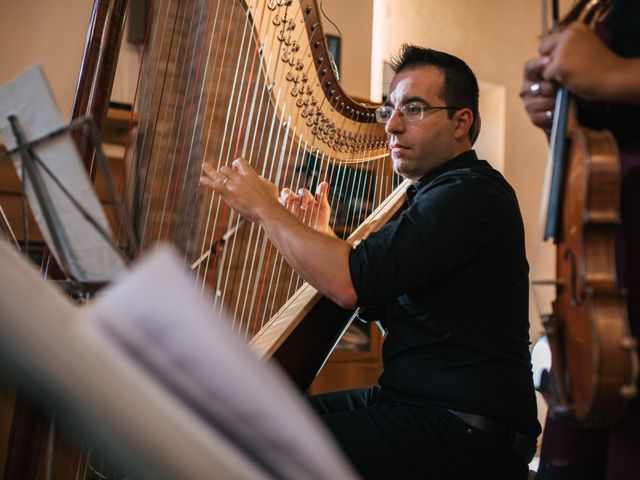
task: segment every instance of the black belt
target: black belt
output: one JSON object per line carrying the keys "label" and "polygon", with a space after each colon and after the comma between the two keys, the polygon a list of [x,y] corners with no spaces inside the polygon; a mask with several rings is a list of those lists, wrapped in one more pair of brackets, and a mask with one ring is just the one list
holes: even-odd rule
{"label": "black belt", "polygon": [[506,425],[487,417],[479,415],[447,409],[451,413],[468,425],[473,427],[486,433],[506,440],[513,450],[525,459],[529,463],[535,454],[537,446],[536,440],[518,432]]}

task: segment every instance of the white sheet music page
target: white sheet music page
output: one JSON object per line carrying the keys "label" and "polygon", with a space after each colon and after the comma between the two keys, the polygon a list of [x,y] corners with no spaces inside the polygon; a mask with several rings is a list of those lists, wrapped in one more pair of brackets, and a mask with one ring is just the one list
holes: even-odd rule
{"label": "white sheet music page", "polygon": [[232,331],[228,323],[216,315],[194,288],[192,280],[183,264],[170,250],[163,248],[150,255],[111,287],[86,310],[91,328],[96,325],[140,365],[216,430],[221,432],[272,478],[301,479],[346,479],[356,477],[336,446],[305,403],[304,399],[273,365],[265,364],[253,355]]}
{"label": "white sheet music page", "polygon": [[[64,236],[72,253],[68,274],[79,281],[98,282],[108,281],[124,268],[123,261],[82,215],[64,193],[44,171],[40,169],[54,208],[61,223]],[[41,67],[37,65],[32,67],[0,88],[0,130],[7,148],[12,149],[18,146],[7,117],[16,116],[28,141],[36,139],[64,126],[64,124]],[[103,229],[110,231],[106,216],[92,186],[72,138],[66,133],[35,148],[35,153]],[[31,210],[50,249],[59,262],[60,252],[56,250],[30,182],[27,182],[26,191]],[[15,155],[13,159],[19,176],[22,172],[20,155]]]}

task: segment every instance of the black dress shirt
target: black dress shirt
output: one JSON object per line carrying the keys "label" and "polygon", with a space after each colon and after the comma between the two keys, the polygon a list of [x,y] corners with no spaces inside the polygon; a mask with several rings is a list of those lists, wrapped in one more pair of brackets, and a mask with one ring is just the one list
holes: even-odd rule
{"label": "black dress shirt", "polygon": [[381,320],[388,330],[383,347],[384,371],[379,380],[384,398],[414,405],[430,401],[451,409],[488,416],[509,424],[531,437],[539,434],[529,352],[528,291],[528,265],[525,254],[523,225],[515,193],[503,177],[486,162],[478,160],[474,150],[469,150],[432,171],[408,189],[408,208],[397,218],[354,248],[349,258],[351,278],[358,297],[358,305],[372,307],[371,320]]}

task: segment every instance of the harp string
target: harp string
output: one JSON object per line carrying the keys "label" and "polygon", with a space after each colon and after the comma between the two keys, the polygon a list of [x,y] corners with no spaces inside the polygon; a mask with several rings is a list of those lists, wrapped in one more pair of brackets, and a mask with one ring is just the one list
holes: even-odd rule
{"label": "harp string", "polygon": [[[143,68],[147,63],[144,58],[147,53],[149,41],[149,31],[157,32],[157,28],[150,28],[154,19],[153,13],[155,9],[156,0],[152,0],[148,11],[145,25],[149,26],[145,30],[135,89],[132,102],[132,106],[137,105],[138,97],[140,91]],[[131,181],[134,177],[134,162],[128,162],[128,165],[125,164],[118,181],[118,190],[123,190],[122,198],[125,205],[131,204],[126,200],[130,198],[131,186]],[[134,129],[135,117],[135,109],[131,108],[125,140],[123,158],[126,159],[130,158],[131,141]],[[121,215],[114,229],[115,240],[117,245],[124,245],[123,235],[127,235],[127,227],[124,222],[130,220]],[[134,212],[129,212],[132,216]]]}
{"label": "harp string", "polygon": [[[209,205],[208,209],[202,209],[199,223],[201,226],[204,218],[206,218],[206,223],[204,229],[204,235],[202,239],[201,258],[205,259],[204,270],[201,261],[197,266],[197,273],[198,277],[203,276],[202,289],[206,284],[206,273],[209,267],[211,256],[210,256],[215,243],[214,266],[217,259],[217,253],[220,247],[220,240],[214,240],[214,231],[211,232],[211,239],[207,243],[207,237],[208,233],[213,226],[218,224],[218,216],[220,212],[220,198],[214,198],[213,193],[209,193],[205,198],[210,198],[209,202],[203,202]],[[213,92],[213,103],[209,102],[211,105],[211,112],[208,126],[206,130],[207,136],[205,143],[205,151],[203,160],[207,161],[210,156],[208,153],[209,148],[214,142],[214,134],[217,128],[216,119],[220,122],[215,113],[218,107],[218,99],[221,97],[226,98],[226,94],[222,95],[220,85],[224,83],[222,75],[225,69],[219,68],[215,88]],[[222,47],[222,57],[219,61],[216,56],[216,62],[222,65],[226,65],[226,55],[228,51],[229,36],[232,24],[229,20],[227,23],[227,30],[225,35],[221,35],[217,37],[217,42],[216,55],[219,55],[221,42],[224,36],[224,44]],[[218,155],[212,155],[218,158],[217,168],[221,167],[222,155],[224,140],[217,143],[220,148]],[[227,18],[226,9],[229,2],[224,2],[223,20]],[[222,88],[222,92],[227,91],[228,83]],[[215,212],[215,217],[211,225],[212,212]],[[211,84],[215,75],[211,75]]]}
{"label": "harp string", "polygon": [[[158,42],[141,68],[144,77],[138,83],[142,92],[139,109],[141,118],[137,139],[131,149],[138,161],[130,164],[130,178],[138,178],[134,192],[143,246],[167,237],[177,244],[191,265],[202,289],[207,285],[216,286],[212,306],[216,311],[230,313],[240,334],[249,340],[262,327],[303,282],[273,248],[263,229],[245,222],[227,208],[217,195],[194,188],[192,176],[204,159],[219,168],[239,156],[246,158],[258,173],[282,187],[313,189],[323,179],[332,186],[328,199],[332,209],[331,227],[341,235],[352,230],[371,209],[383,199],[390,183],[384,179],[382,161],[362,150],[336,157],[315,134],[299,129],[290,116],[296,102],[284,77],[293,69],[280,59],[286,51],[277,36],[282,29],[273,24],[273,11],[251,5],[244,9],[231,2],[210,2],[207,11],[201,2],[171,2],[162,0],[154,19],[148,43]],[[307,106],[311,116],[322,110],[335,129],[367,138],[375,131],[371,123],[358,122],[358,112],[345,113],[344,106],[331,108],[328,100],[314,85],[318,105]],[[313,41],[321,41],[321,28],[313,31],[310,42],[306,36],[306,24],[299,22],[290,39],[303,45],[301,55],[310,55]],[[297,4],[277,8],[278,15],[308,21]],[[300,73],[311,77],[314,62],[306,62]],[[318,217],[307,220],[314,226]]]}
{"label": "harp string", "polygon": [[[183,179],[183,183],[178,190],[181,193],[178,211],[183,211],[181,205],[187,192],[194,192],[187,200],[187,205],[184,210],[190,218],[188,225],[196,225],[196,238],[198,230],[193,211],[196,207],[200,196],[200,192],[196,187],[195,191],[187,183],[189,179],[188,172],[195,170],[197,177],[198,175],[201,156],[195,153],[196,144],[201,146],[204,129],[201,133],[197,143],[196,138],[198,134],[198,128],[193,128],[189,149],[188,160],[188,164]],[[209,75],[209,69],[214,37],[209,31],[212,1],[207,3],[209,4],[207,23],[204,30],[203,43],[209,38],[207,54],[199,59],[199,71],[203,67],[202,81],[199,89],[197,102],[194,97],[193,103],[196,107],[196,111],[193,116],[198,120],[196,125],[203,126],[206,117],[209,95],[206,96],[207,102],[203,102],[203,97],[205,93],[206,80]],[[214,32],[218,22],[219,3],[216,3],[216,10],[213,16],[213,23],[211,27],[211,32]],[[204,113],[200,113],[204,103]]]}
{"label": "harp string", "polygon": [[[176,135],[172,138],[174,148],[169,167],[162,170],[160,185],[166,186],[163,195],[158,196],[156,208],[150,209],[155,218],[151,225],[157,225],[155,236],[152,229],[152,238],[155,237],[155,241],[161,241],[165,222],[169,223],[168,230],[173,232],[173,240],[176,241],[176,235],[179,229],[174,226],[179,220],[176,215],[172,216],[169,212],[173,212],[177,194],[179,190],[179,180],[183,167],[186,151],[187,133],[188,123],[183,127],[184,120],[191,118],[194,104],[196,89],[194,88],[189,103],[184,105],[177,115],[173,114],[172,123],[175,127]],[[182,56],[184,60],[180,75],[179,84],[182,84],[182,77],[187,69],[187,85],[192,83],[192,69],[188,68],[187,56]],[[193,83],[195,88],[200,72],[200,61],[197,61],[198,66]],[[188,34],[186,44],[190,45],[192,41],[193,22]],[[202,58],[203,46],[198,53],[198,49],[193,49],[193,55]],[[177,168],[175,167],[176,157],[178,162]],[[175,126],[176,118],[179,123]],[[161,216],[158,223],[158,216]],[[184,18],[188,18],[185,13]]]}
{"label": "harp string", "polygon": [[[167,213],[166,205],[170,193],[176,192],[172,182],[175,171],[176,159],[185,153],[179,151],[181,134],[185,113],[184,103],[192,73],[187,55],[182,54],[183,50],[190,50],[194,57],[198,52],[197,48],[189,49],[192,38],[192,28],[186,28],[192,24],[195,15],[187,11],[188,3],[178,3],[170,36],[166,64],[161,57],[164,47],[164,38],[160,37],[161,48],[158,52],[159,71],[163,72],[159,87],[156,118],[145,136],[143,145],[149,145],[149,154],[142,157],[146,161],[144,182],[142,189],[141,207],[146,209],[141,214],[142,223],[141,236],[141,244],[146,246],[163,238],[163,227]],[[166,152],[166,162],[162,161],[159,156]],[[189,30],[186,39],[180,35],[185,30]],[[171,14],[171,4],[167,4],[167,14]],[[157,83],[154,83],[152,88],[155,93]],[[172,64],[172,57],[177,60]],[[172,72],[171,65],[176,65]],[[155,116],[151,113],[150,118]]]}
{"label": "harp string", "polygon": [[[272,244],[269,242],[266,254],[267,258],[265,265],[263,278],[260,284],[260,292],[258,296],[258,304],[255,315],[252,322],[252,335],[256,332],[259,326],[263,325],[265,320],[265,316],[273,311],[279,281],[276,279],[276,288],[273,287],[275,272],[282,272],[281,266],[272,269],[267,268],[271,263],[272,256],[274,256],[274,265],[279,263],[281,265],[283,260],[281,256],[274,252]],[[263,301],[268,305],[268,298],[273,291],[273,300],[271,309],[266,308],[262,310],[262,319],[258,322],[258,316],[260,315]],[[278,174],[275,179],[277,184],[280,179],[280,172],[282,171],[283,159],[281,156],[280,166],[278,169]],[[265,293],[265,288],[267,285],[267,277],[270,270],[271,274]],[[283,113],[282,117],[284,118],[285,105],[282,106]],[[300,33],[297,40],[300,41]],[[288,177],[286,171],[284,177]],[[296,164],[298,159],[296,157]],[[285,11],[286,18],[286,10]]]}
{"label": "harp string", "polygon": [[[238,122],[238,111],[242,103],[244,104],[240,116],[240,122],[235,136],[236,150],[233,155],[235,156],[242,136],[242,128],[246,111],[246,107],[249,96],[249,88],[248,84],[243,103],[241,93],[244,87],[248,59],[251,55],[247,55],[245,58],[242,74],[239,81],[239,73],[241,65],[242,56],[238,56],[238,61],[236,65],[231,96],[231,100],[228,104],[226,126],[223,137],[222,145],[227,145],[225,139],[229,136],[231,142]],[[246,16],[243,31],[240,51],[244,51],[247,37],[248,22]],[[216,165],[219,169],[221,163],[228,165],[231,159],[232,150],[228,147],[225,160]],[[225,204],[222,216],[221,227],[225,224],[229,212]],[[234,215],[232,212],[229,221],[228,231],[239,228],[233,225]],[[219,251],[223,235],[219,233],[215,252]],[[222,260],[224,262],[227,251],[227,245],[225,241],[225,248]],[[239,85],[239,94],[236,96],[236,86]],[[230,117],[233,109],[233,119],[230,126]],[[214,257],[214,275],[217,264]],[[233,101],[234,95],[236,98],[234,107]],[[218,203],[217,215],[220,207],[220,203]],[[236,243],[232,242],[232,251]],[[255,55],[253,55],[253,60],[252,65],[255,61]],[[250,73],[249,83],[252,76]]]}
{"label": "harp string", "polygon": [[[147,154],[151,154],[153,146],[150,139],[151,133],[156,131],[159,118],[159,110],[157,116],[151,113],[155,104],[161,105],[160,101],[154,103],[156,88],[159,82],[158,76],[162,75],[161,84],[166,82],[167,72],[160,69],[161,52],[151,49],[150,54],[146,63],[141,64],[141,71],[147,72],[143,76],[143,80],[138,81],[142,93],[139,109],[140,115],[140,123],[133,147],[128,152],[131,156],[127,186],[125,193],[126,200],[131,196],[132,210],[132,221],[136,227],[139,243],[142,247],[142,234],[144,227],[142,225],[145,196],[148,178],[148,167],[144,172],[142,163]],[[158,29],[164,2],[161,1],[154,25],[149,28],[153,31],[151,45],[155,45],[159,33],[167,31],[167,23],[169,19],[169,10],[167,6],[162,26]],[[171,32],[175,32],[175,23],[178,19],[177,14],[173,21]],[[143,56],[147,53],[149,45],[145,45]],[[170,42],[169,52],[173,51]],[[173,42],[173,35],[170,36],[171,42]]]}
{"label": "harp string", "polygon": [[[233,245],[235,245],[235,240],[239,237],[235,236],[233,238]],[[217,265],[217,262],[214,262],[213,268],[215,269]],[[264,136],[264,130],[263,133],[261,135],[261,143]],[[229,161],[229,158],[227,158],[226,163],[230,162]],[[272,120],[276,119],[273,116],[272,115]],[[218,235],[218,238],[220,238],[220,235]],[[221,306],[223,303],[225,302],[221,302]],[[226,254],[226,251],[225,252]],[[225,290],[226,292],[226,289]]]}
{"label": "harp string", "polygon": [[[197,53],[198,59],[194,62],[197,66],[190,99],[186,113],[186,123],[180,149],[179,161],[169,210],[173,211],[177,192],[181,192],[180,198],[182,199],[184,194],[188,193],[197,195],[197,190],[185,188],[188,174],[198,167],[192,157],[194,145],[192,141],[187,150],[188,131],[191,126],[192,132],[192,140],[201,122],[198,114],[200,106],[196,99],[199,81],[206,74],[203,70],[206,64],[204,52],[206,33],[209,28],[211,17],[211,2],[207,2],[208,6],[205,23],[202,35],[196,35],[196,42],[202,37]],[[178,241],[176,237],[182,229],[179,223],[182,210],[182,200],[176,210],[179,214],[170,216],[168,221],[173,223],[174,241]],[[167,196],[165,196],[165,202],[162,209],[162,218],[158,232],[162,232],[166,208]],[[201,26],[197,19],[201,16],[193,9],[192,25]],[[191,84],[192,69],[189,69],[189,76],[187,80],[187,85]],[[196,34],[200,33],[200,29],[189,28],[189,37],[193,30]],[[193,125],[188,122],[191,118],[195,119]],[[170,168],[169,172],[172,177],[174,169]],[[183,177],[182,184],[179,183],[181,175]],[[180,116],[181,122],[185,112]],[[183,130],[180,125],[177,131]],[[186,43],[190,45],[190,37]],[[186,165],[185,164],[185,154],[187,154]],[[172,184],[170,178],[167,184]],[[202,6],[202,2],[197,2]],[[158,241],[162,237],[158,236]]]}

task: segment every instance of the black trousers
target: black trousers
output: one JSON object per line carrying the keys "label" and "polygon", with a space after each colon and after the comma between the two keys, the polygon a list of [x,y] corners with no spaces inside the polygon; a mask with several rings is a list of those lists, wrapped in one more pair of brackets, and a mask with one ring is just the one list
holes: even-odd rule
{"label": "black trousers", "polygon": [[309,401],[342,448],[346,456],[364,479],[400,479],[413,478],[442,480],[459,479],[526,480],[528,471],[527,462],[514,453],[506,441],[471,427],[445,409],[436,405],[428,405],[416,407],[385,400],[383,395],[377,396],[377,387],[343,391],[310,397]]}

